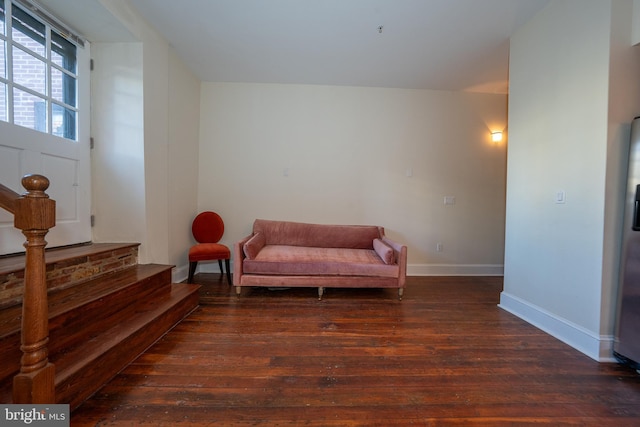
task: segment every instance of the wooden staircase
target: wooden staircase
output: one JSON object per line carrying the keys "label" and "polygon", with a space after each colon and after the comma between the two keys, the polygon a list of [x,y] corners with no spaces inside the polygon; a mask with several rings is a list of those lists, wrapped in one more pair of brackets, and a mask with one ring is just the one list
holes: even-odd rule
{"label": "wooden staircase", "polygon": [[[109,256],[118,258],[118,254],[137,251],[137,245],[94,244],[84,246],[46,251],[48,292],[49,360],[55,367],[55,403],[67,403],[73,410],[197,307],[198,303],[198,285],[171,283],[171,266],[151,264],[146,265],[91,261],[101,259],[109,261]],[[0,403],[12,403],[12,379],[19,372],[22,353],[20,347],[20,336],[22,309],[21,304],[15,304],[15,299],[0,300],[0,365]],[[0,279],[19,275],[20,259],[6,258],[0,260]],[[56,268],[80,272],[79,276],[88,276],[77,282],[77,276],[68,275],[68,282],[64,282],[65,274],[56,274]],[[95,266],[82,270],[78,264]]]}

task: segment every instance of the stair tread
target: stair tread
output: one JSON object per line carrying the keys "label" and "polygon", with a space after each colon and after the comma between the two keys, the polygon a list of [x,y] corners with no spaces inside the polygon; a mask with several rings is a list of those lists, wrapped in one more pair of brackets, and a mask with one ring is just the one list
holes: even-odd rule
{"label": "stair tread", "polygon": [[[155,264],[137,264],[137,243],[117,243],[113,244],[91,244],[47,250],[45,256],[47,267],[49,335],[49,360],[55,367],[56,400],[70,404],[73,410],[198,307],[200,285],[171,283],[171,270],[174,266]],[[11,402],[13,378],[20,368],[20,352],[22,304],[17,290],[23,291],[25,255],[0,257],[0,276],[5,282],[4,302],[0,311],[0,357],[7,362],[0,365],[0,402]]]}
{"label": "stair tread", "polygon": [[95,361],[96,358],[110,350],[114,345],[143,328],[164,313],[172,309],[178,301],[187,298],[199,289],[200,285],[184,284],[171,284],[171,293],[153,296],[141,304],[139,313],[126,319],[126,321],[115,325],[89,340],[65,352],[53,355],[50,361],[56,366],[56,384],[64,382],[69,376],[83,367]]}
{"label": "stair tread", "polygon": [[[136,282],[172,268],[172,266],[157,264],[139,264],[116,272],[109,273],[74,286],[67,288],[50,292],[48,296],[49,302],[49,320],[83,305],[101,298],[127,287]],[[21,327],[22,305],[17,305],[0,310],[0,338],[19,332]]]}
{"label": "stair tread", "polygon": [[[90,340],[72,348],[63,353],[58,353],[50,357],[50,362],[54,363],[56,374],[56,388],[64,385],[73,375],[88,369],[102,356],[112,351],[117,351],[116,346],[130,337],[143,330],[164,315],[170,312],[181,303],[195,296],[194,305],[185,307],[179,315],[182,319],[197,307],[197,297],[200,284],[171,284],[171,293],[158,292],[142,303],[140,307],[140,312],[127,318],[126,322],[121,322],[102,332]],[[11,402],[11,377],[0,383],[0,402]],[[123,360],[123,368],[141,354],[127,354],[128,360]],[[159,337],[148,343],[147,347],[153,344],[160,337],[170,330],[170,328],[163,331]],[[111,377],[118,372],[110,372]],[[176,322],[171,326],[175,326]]]}

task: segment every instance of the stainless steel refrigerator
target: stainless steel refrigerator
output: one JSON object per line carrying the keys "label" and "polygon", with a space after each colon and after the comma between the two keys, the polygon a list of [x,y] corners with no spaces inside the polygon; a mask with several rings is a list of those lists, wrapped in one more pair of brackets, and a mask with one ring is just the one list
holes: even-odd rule
{"label": "stainless steel refrigerator", "polygon": [[628,173],[622,242],[622,253],[619,298],[616,339],[614,343],[614,356],[619,360],[632,366],[636,369],[640,369],[640,117],[636,117],[632,123],[629,156]]}

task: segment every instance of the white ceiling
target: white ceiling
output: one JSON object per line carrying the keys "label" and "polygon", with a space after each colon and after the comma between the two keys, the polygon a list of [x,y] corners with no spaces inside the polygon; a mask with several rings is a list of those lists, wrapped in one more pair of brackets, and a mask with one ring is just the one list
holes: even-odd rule
{"label": "white ceiling", "polygon": [[[128,0],[166,39],[202,81],[280,83],[364,86],[506,93],[508,76],[508,40],[515,30],[546,5],[551,0]],[[131,39],[128,33],[115,34],[119,25],[100,4],[100,0],[43,0],[39,2],[92,41],[118,41]]]}

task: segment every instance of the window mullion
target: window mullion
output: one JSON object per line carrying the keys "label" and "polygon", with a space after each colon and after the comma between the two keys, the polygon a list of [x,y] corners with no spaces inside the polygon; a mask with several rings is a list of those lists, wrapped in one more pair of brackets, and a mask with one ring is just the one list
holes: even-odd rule
{"label": "window mullion", "polygon": [[51,29],[49,25],[45,23],[45,44],[46,66],[46,75],[45,88],[47,100],[46,104],[47,106],[47,133],[52,134],[53,130],[52,97],[53,99],[52,91],[51,54]]}
{"label": "window mullion", "polygon": [[14,123],[14,92],[13,64],[13,55],[12,24],[12,9],[13,5],[11,1],[5,2],[5,28],[7,39],[5,48],[6,76],[8,80],[6,97],[7,103],[7,119],[9,123]]}

